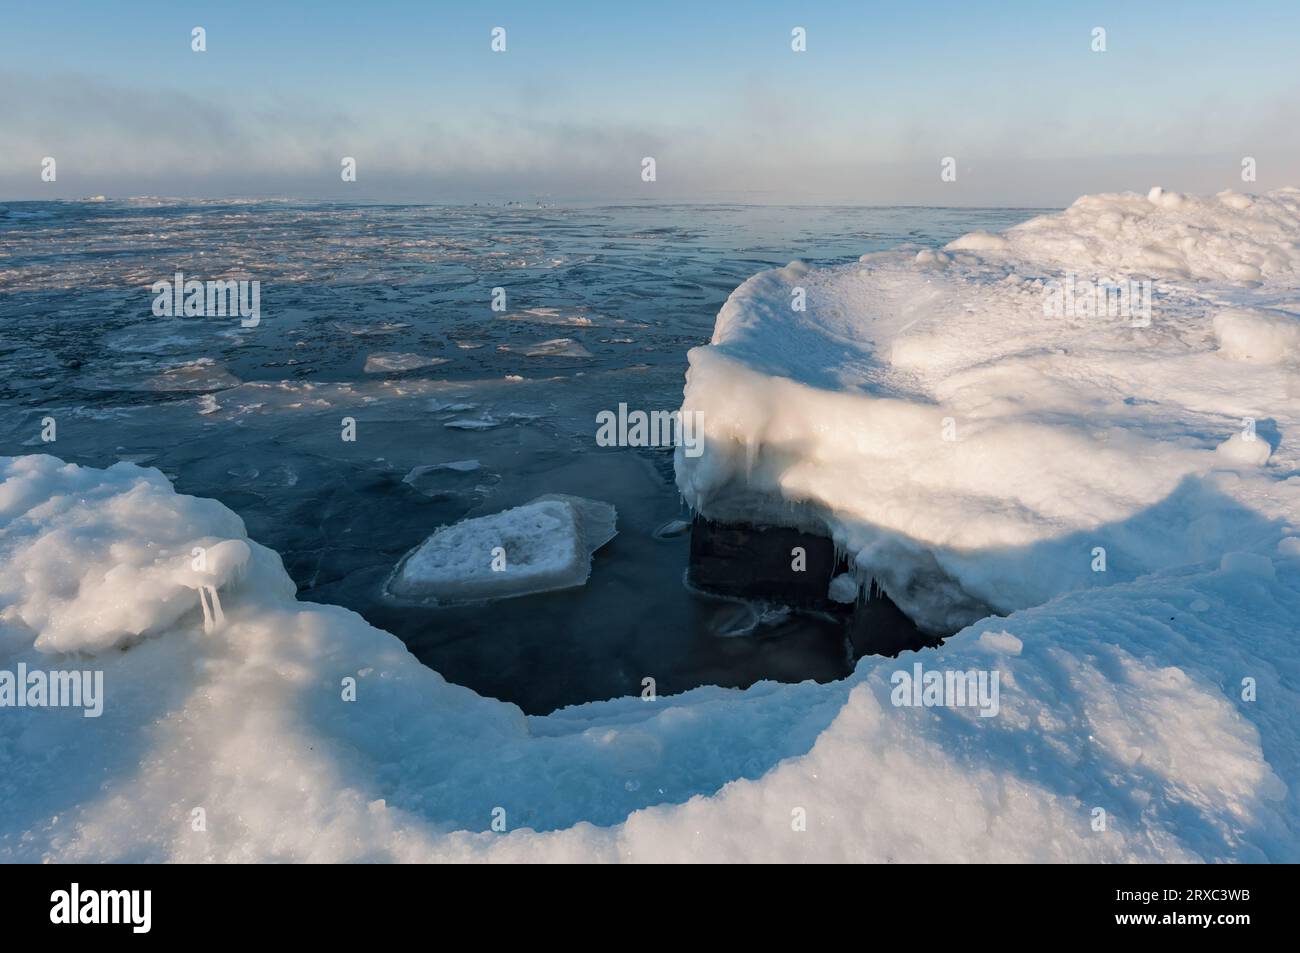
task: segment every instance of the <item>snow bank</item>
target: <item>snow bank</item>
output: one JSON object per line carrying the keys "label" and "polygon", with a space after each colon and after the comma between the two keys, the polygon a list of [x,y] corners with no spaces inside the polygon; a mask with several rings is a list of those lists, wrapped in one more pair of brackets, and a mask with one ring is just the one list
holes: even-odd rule
{"label": "snow bank", "polygon": [[[1293,280],[1300,270],[1300,189],[1288,188],[1258,196],[1227,191],[1208,197],[1191,196],[1154,187],[1145,197],[1132,193],[1083,196],[1061,214],[1039,217],[1009,230],[1004,237],[1008,256],[1041,263],[1051,262],[1079,272],[1145,274],[1225,281]],[[962,249],[969,236],[948,246]]]}
{"label": "snow bank", "polygon": [[[215,501],[176,496],[169,482],[156,470],[140,471],[127,463],[110,469],[107,480],[95,471],[70,466],[52,467],[47,457],[23,457],[12,463],[0,488],[0,517],[6,528],[0,551],[5,571],[0,577],[0,599],[5,619],[38,633],[34,647],[45,652],[101,652],[165,630],[200,605],[198,591],[223,592],[243,574],[253,557],[240,519]],[[126,470],[139,474],[125,493],[116,477]],[[263,551],[256,560],[264,564],[270,554]],[[291,595],[292,583],[281,588]]]}
{"label": "snow bank", "polygon": [[1300,520],[1299,452],[1300,190],[1196,198],[1155,189],[1149,194],[1086,196],[1062,213],[1035,218],[998,236],[980,232],[958,239],[941,251],[911,248],[869,255],[846,267],[812,271],[801,263],[756,275],[734,292],[719,313],[711,345],[692,350],[682,411],[702,412],[706,437],[703,456],[676,458],[677,482],[688,503],[711,519],[795,526],[828,534],[924,628],[948,633],[988,614],[1036,606],[1072,590],[1093,589],[1217,556],[1229,548],[1272,550],[1283,524]]}
{"label": "snow bank", "polygon": [[[710,688],[650,701],[631,696],[533,717],[454,685],[417,663],[397,639],[341,608],[298,603],[276,555],[245,538],[240,521],[217,503],[176,495],[157,472],[124,463],[99,472],[35,456],[0,460],[0,667],[103,670],[106,703],[99,719],[66,710],[0,708],[0,860],[144,861],[623,860],[1091,861],[1095,860],[1300,860],[1300,747],[1294,622],[1300,615],[1300,542],[1146,577],[979,624],[935,651],[898,660],[865,658],[851,679],[830,685],[761,683],[744,692]],[[973,708],[896,705],[896,681],[918,661],[930,670],[997,672],[1001,689],[995,718]],[[215,559],[226,624],[206,633],[197,595],[186,583],[191,549],[216,542],[240,543],[246,571]],[[84,620],[104,616],[93,636],[78,640],[61,611],[73,606]],[[103,581],[125,571],[135,584],[109,587]]]}
{"label": "snow bank", "polygon": [[1229,359],[1260,363],[1280,363],[1295,360],[1300,352],[1300,323],[1294,313],[1241,309],[1224,310],[1214,316],[1213,328],[1220,343],[1220,351]]}

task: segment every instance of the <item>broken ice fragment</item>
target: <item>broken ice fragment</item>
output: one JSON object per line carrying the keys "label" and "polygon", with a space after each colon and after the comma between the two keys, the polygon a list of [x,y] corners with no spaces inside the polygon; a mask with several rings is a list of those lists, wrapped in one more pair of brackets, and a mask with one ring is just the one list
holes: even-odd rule
{"label": "broken ice fragment", "polygon": [[616,509],[610,504],[570,496],[549,495],[496,514],[470,519],[439,529],[403,558],[385,586],[388,593],[396,597],[449,603],[493,600],[584,585],[590,574],[592,553],[616,535]]}
{"label": "broken ice fragment", "polygon": [[412,353],[386,353],[372,353],[367,357],[364,367],[364,373],[386,373],[406,371],[435,366],[441,364],[447,363],[449,359]]}
{"label": "broken ice fragment", "polygon": [[828,598],[833,602],[845,604],[850,604],[857,601],[859,590],[859,583],[855,575],[851,573],[841,573],[830,580],[828,592]]}

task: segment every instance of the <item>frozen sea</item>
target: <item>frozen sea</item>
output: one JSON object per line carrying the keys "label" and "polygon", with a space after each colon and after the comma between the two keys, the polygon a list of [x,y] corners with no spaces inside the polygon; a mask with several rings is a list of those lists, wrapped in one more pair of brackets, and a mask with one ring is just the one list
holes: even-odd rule
{"label": "frozen sea", "polygon": [[[666,694],[705,684],[742,687],[761,679],[827,681],[852,670],[840,625],[692,594],[682,584],[690,539],[657,531],[688,516],[673,480],[670,450],[597,447],[595,415],[626,402],[632,409],[673,410],[680,406],[687,349],[709,341],[718,309],[736,286],[756,272],[794,260],[829,266],[908,242],[934,248],[973,230],[1003,231],[1039,210],[732,206],[627,206],[595,208],[392,206],[140,200],[6,204],[0,224],[0,455],[46,452],[99,468],[122,459],[161,469],[182,493],[218,499],[244,518],[250,536],[279,552],[303,600],[343,605],[402,638],[419,659],[453,681],[538,714],[585,701],[637,694],[646,675]],[[441,525],[514,506],[550,492],[604,499],[618,508],[620,536],[598,552],[586,587],[479,605],[437,609],[391,604],[381,586],[400,557]],[[157,318],[149,286],[178,272],[197,279],[258,279],[261,323],[245,329],[236,318]],[[356,441],[340,439],[343,417],[356,419]],[[492,311],[493,288],[505,288],[506,311]],[[55,421],[54,442],[42,440],[46,417]]]}

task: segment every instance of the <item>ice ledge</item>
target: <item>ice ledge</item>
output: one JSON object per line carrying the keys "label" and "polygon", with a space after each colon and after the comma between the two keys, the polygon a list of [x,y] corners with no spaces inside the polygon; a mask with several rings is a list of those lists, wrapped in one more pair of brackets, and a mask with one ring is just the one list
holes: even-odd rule
{"label": "ice ledge", "polygon": [[[706,519],[825,532],[914,619],[931,631],[950,631],[985,615],[1038,605],[1071,590],[1102,587],[1164,568],[1210,560],[1243,545],[1267,552],[1300,517],[1300,486],[1285,477],[1300,467],[1299,314],[1295,306],[1300,260],[1300,192],[1194,197],[1157,192],[1084,197],[1063,213],[1036,218],[997,237],[978,232],[939,251],[909,249],[870,255],[842,268],[810,269],[800,263],[758,274],[736,289],[720,311],[711,344],[691,350],[682,411],[703,415],[705,442],[700,457],[676,456],[677,483],[686,501]],[[1070,274],[1082,280],[1131,278],[1153,283],[1150,320],[1044,309],[1054,284]]]}

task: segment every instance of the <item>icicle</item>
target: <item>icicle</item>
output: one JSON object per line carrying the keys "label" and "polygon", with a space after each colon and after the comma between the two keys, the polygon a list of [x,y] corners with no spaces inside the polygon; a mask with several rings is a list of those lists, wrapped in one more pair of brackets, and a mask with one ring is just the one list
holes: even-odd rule
{"label": "icicle", "polygon": [[208,584],[202,584],[199,588],[199,598],[204,618],[204,633],[211,633],[217,631],[224,623],[224,617],[216,586]]}

